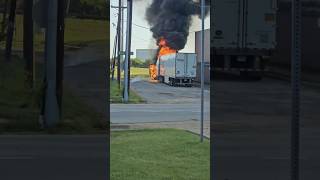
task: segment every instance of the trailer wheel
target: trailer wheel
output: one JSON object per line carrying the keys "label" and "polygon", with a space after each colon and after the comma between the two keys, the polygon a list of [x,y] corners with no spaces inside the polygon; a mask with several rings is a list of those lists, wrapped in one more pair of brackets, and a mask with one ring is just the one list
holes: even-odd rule
{"label": "trailer wheel", "polygon": [[169,85],[172,86],[173,86],[173,83],[172,78],[169,78]]}
{"label": "trailer wheel", "polygon": [[174,78],[170,78],[169,80],[169,84],[170,86],[174,86],[175,87],[176,86],[175,79]]}
{"label": "trailer wheel", "polygon": [[164,77],[163,76],[159,76],[158,80],[159,80],[160,83],[164,83]]}

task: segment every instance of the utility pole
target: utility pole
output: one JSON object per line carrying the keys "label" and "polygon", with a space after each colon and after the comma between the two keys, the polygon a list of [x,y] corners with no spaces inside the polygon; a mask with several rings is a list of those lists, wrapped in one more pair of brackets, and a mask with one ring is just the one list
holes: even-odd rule
{"label": "utility pole", "polygon": [[45,102],[44,113],[45,127],[50,128],[55,127],[59,121],[59,110],[56,89],[56,77],[57,65],[56,61],[57,55],[56,57],[57,49],[57,22],[58,2],[55,0],[47,0],[47,13],[48,15],[46,33],[46,47],[45,51],[46,59],[46,83]]}
{"label": "utility pole", "polygon": [[16,8],[16,4],[17,0],[11,0],[10,7],[9,17],[9,21],[7,31],[6,48],[6,50],[5,55],[7,60],[11,60],[10,59],[12,51],[13,35],[14,34],[15,22]]}
{"label": "utility pole", "polygon": [[56,83],[57,100],[59,108],[59,113],[61,119],[62,112],[62,108],[63,88],[63,80],[64,60],[64,39],[65,19],[65,0],[57,0],[58,5],[57,16],[57,41],[56,45],[57,55],[56,60],[57,64],[56,79],[57,85]]}
{"label": "utility pole", "polygon": [[131,43],[131,33],[132,21],[131,23],[132,17],[132,0],[127,0],[127,24],[126,49],[126,54],[124,66],[124,102],[127,103],[129,99],[129,65],[130,61]]}
{"label": "utility pole", "polygon": [[132,14],[133,4],[133,0],[130,0],[130,5],[129,3],[130,9],[129,19],[126,21],[128,21],[130,22],[130,26],[128,27],[129,29],[129,35],[130,39],[129,44],[129,49],[128,64],[128,95],[130,95],[130,80],[131,76],[130,78],[131,60],[130,56],[131,54],[131,45],[132,29]]}
{"label": "utility pole", "polygon": [[124,48],[123,47],[123,37],[124,27],[123,16],[124,18],[123,11],[128,7],[124,7],[123,5],[123,1],[121,0],[119,0],[118,6],[112,6],[111,4],[111,8],[118,8],[118,16],[117,31],[116,36],[117,42],[116,47],[117,45],[117,53],[118,51],[116,58],[117,56],[117,75],[118,87],[120,90],[121,80],[121,62],[123,58],[122,57],[122,53]]}
{"label": "utility pole", "polygon": [[201,109],[200,126],[200,141],[203,142],[203,133],[204,115],[204,27],[205,9],[205,0],[201,0],[201,17],[202,23],[201,40]]}
{"label": "utility pole", "polygon": [[114,79],[115,65],[117,53],[117,46],[116,48],[117,44],[117,36],[116,34],[114,41],[113,52],[112,57],[111,72],[111,74],[112,72],[111,77],[112,82]]}
{"label": "utility pole", "polygon": [[34,60],[33,37],[33,1],[24,1],[24,16],[23,25],[24,23],[23,30],[23,51],[24,57],[26,64],[25,68],[26,72],[26,76],[27,83],[30,88],[33,88],[34,84]]}
{"label": "utility pole", "polygon": [[292,80],[292,109],[291,132],[291,180],[299,180],[299,174],[300,140],[300,100],[301,78],[301,23],[302,19],[301,10],[301,0],[292,0],[292,55],[291,70],[292,76],[291,74]]}
{"label": "utility pole", "polygon": [[118,48],[117,60],[118,64],[117,69],[117,77],[118,85],[118,89],[120,89],[121,85],[120,80],[121,82],[121,71],[120,67],[121,63],[121,58],[119,57],[121,57],[120,53],[121,45],[121,40],[120,40],[121,38],[120,29],[124,27],[121,27],[121,8],[122,10],[121,6],[122,2],[123,1],[119,0],[118,15],[117,33],[117,46],[118,44],[117,50]]}
{"label": "utility pole", "polygon": [[[121,31],[121,39],[120,44],[121,42],[121,47],[120,52],[123,52],[125,48],[124,45],[124,9],[125,11],[126,7],[124,7],[124,1],[121,1],[121,18],[122,16],[121,23],[121,29],[120,27]],[[123,55],[121,55],[121,61],[122,61],[124,60]]]}

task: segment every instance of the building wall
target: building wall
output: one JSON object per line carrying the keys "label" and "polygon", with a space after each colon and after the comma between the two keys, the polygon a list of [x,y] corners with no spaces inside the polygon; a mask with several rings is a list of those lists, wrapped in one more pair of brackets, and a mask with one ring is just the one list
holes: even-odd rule
{"label": "building wall", "polygon": [[[204,53],[205,71],[205,82],[208,83],[210,82],[210,29],[206,29],[205,31],[204,40],[205,47],[204,48]],[[195,32],[195,51],[197,55],[197,72],[196,81],[200,81],[201,75],[201,31],[197,32]]]}
{"label": "building wall", "polygon": [[[210,29],[206,29],[205,31],[204,38],[205,42],[204,40],[205,47],[204,51],[205,53],[204,58],[205,62],[210,62]],[[201,31],[197,32],[195,32],[195,51],[197,55],[197,62],[201,62]]]}
{"label": "building wall", "polygon": [[147,59],[152,60],[154,58],[157,51],[156,49],[137,49],[136,52],[136,58],[138,58],[145,61],[145,60],[149,60]]}
{"label": "building wall", "polygon": [[[319,25],[320,15],[308,15],[304,14],[302,20],[302,66],[303,70],[320,70],[320,59],[319,61],[320,53],[320,49],[319,51],[320,43],[320,23]],[[291,14],[290,10],[285,11],[280,9],[277,20],[277,47],[273,57],[270,59],[271,64],[285,67],[290,69],[291,59]]]}

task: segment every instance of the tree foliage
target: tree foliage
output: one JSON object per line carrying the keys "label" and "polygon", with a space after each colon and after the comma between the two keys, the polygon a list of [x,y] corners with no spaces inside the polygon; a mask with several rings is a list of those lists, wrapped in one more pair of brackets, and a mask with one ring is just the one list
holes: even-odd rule
{"label": "tree foliage", "polygon": [[107,19],[109,16],[108,10],[109,6],[109,0],[108,1],[104,0],[71,0],[70,4],[69,15],[74,16],[80,18],[102,19]]}
{"label": "tree foliage", "polygon": [[144,61],[138,58],[135,58],[131,60],[131,66],[134,67],[144,68],[148,68],[150,64],[150,63],[153,61],[149,60]]}

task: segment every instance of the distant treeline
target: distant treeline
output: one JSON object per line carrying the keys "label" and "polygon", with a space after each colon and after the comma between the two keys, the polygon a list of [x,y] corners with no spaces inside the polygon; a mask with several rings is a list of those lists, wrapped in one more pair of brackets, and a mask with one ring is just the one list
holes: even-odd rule
{"label": "distant treeline", "polygon": [[[109,17],[108,9],[110,4],[109,0],[70,0],[70,5],[68,11],[68,15],[71,16],[79,18],[94,19],[108,19]],[[23,12],[23,1],[25,0],[17,0],[17,11],[16,9],[17,14],[22,14]],[[4,10],[5,2],[7,0],[0,0],[0,12],[1,14]],[[68,0],[64,1],[68,2]],[[9,2],[8,5],[10,4]]]}
{"label": "distant treeline", "polygon": [[71,0],[70,3],[69,16],[72,16],[80,18],[100,19],[108,19],[109,17],[108,9],[110,4],[109,0]]}

